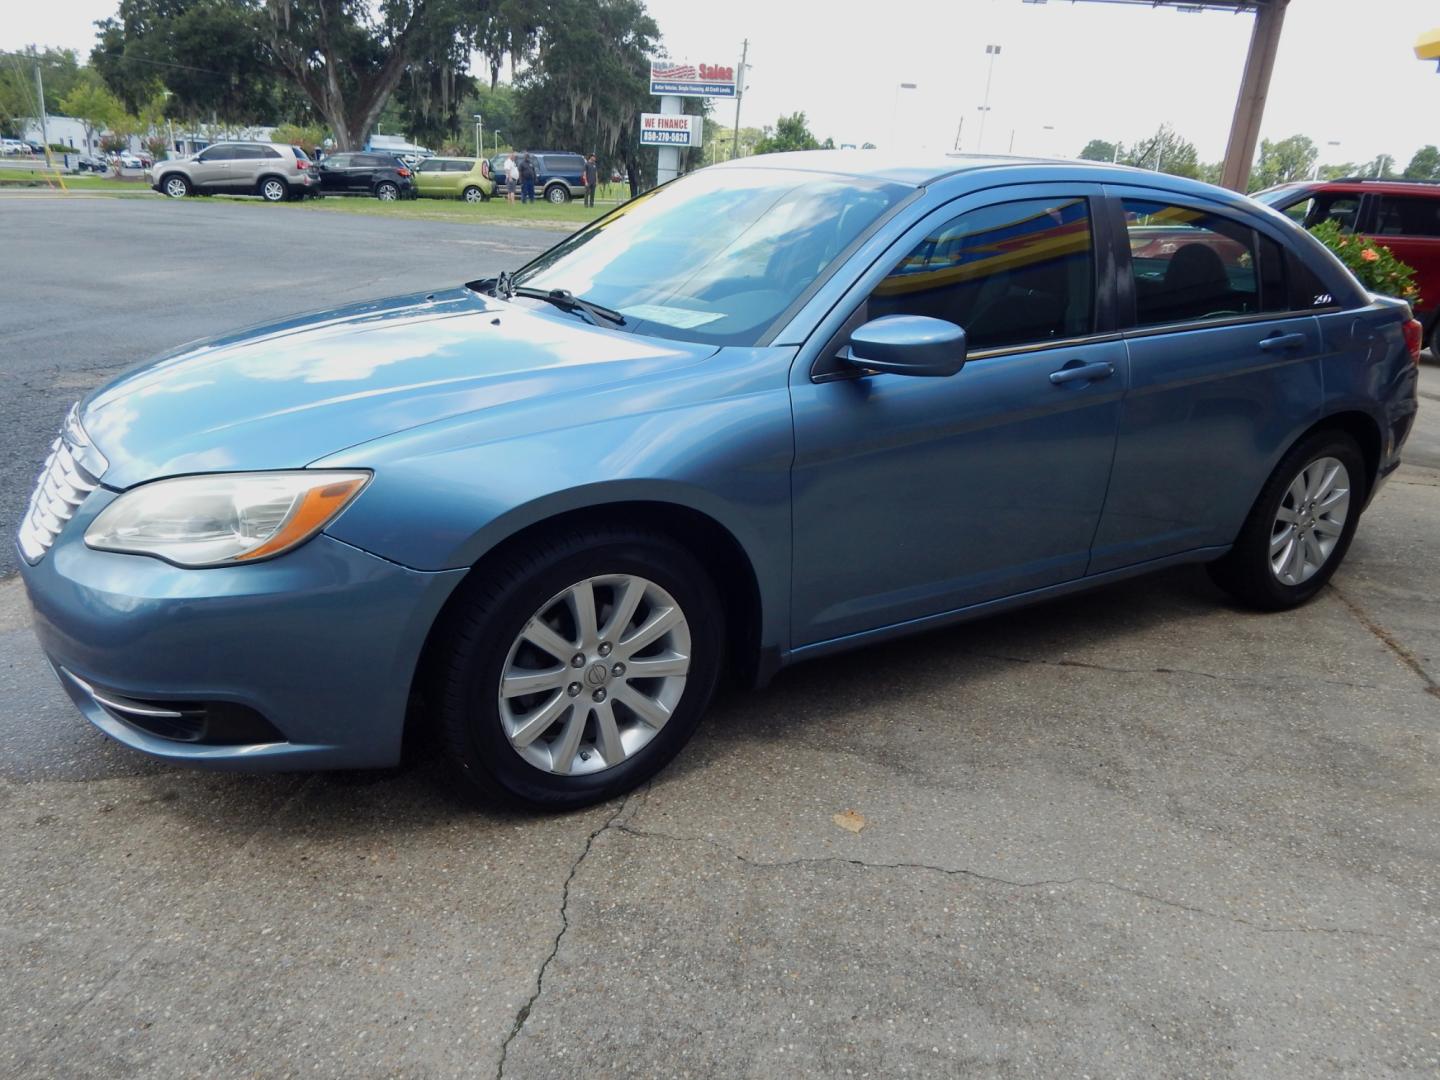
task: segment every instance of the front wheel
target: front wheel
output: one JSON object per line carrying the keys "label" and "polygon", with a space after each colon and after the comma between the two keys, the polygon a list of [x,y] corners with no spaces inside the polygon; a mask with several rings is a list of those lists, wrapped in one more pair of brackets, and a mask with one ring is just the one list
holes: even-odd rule
{"label": "front wheel", "polygon": [[378,200],[386,202],[393,202],[397,200],[399,196],[399,191],[398,186],[390,182],[383,182],[378,184],[375,190],[375,195]]}
{"label": "front wheel", "polygon": [[1209,567],[1212,578],[1241,602],[1261,610],[1282,610],[1300,605],[1314,596],[1339,568],[1353,537],[1367,493],[1367,466],[1357,443],[1348,433],[1322,430],[1302,440],[1283,458],[1263,488],[1230,552]]}
{"label": "front wheel", "polygon": [[570,199],[569,191],[561,185],[555,185],[546,190],[545,195],[546,199],[553,204],[559,205],[567,203]]}
{"label": "front wheel", "polygon": [[185,177],[176,175],[165,178],[162,184],[162,189],[165,195],[174,199],[183,198],[190,194],[191,188],[190,184]]}
{"label": "front wheel", "polygon": [[259,193],[265,201],[276,203],[285,201],[289,194],[288,185],[282,180],[272,177],[262,181],[259,188]]}
{"label": "front wheel", "polygon": [[691,737],[713,693],[723,649],[723,610],[713,583],[694,557],[665,536],[608,529],[564,534],[474,578],[457,600],[440,663],[440,739],[446,756],[470,788],[537,807],[563,809],[600,802],[638,786],[663,768]]}

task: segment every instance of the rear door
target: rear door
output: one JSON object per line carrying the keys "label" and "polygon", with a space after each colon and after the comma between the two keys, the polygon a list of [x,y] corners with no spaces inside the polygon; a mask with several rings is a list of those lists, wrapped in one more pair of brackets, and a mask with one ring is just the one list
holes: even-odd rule
{"label": "rear door", "polygon": [[1144,189],[1106,186],[1129,244],[1121,245],[1119,275],[1131,380],[1121,413],[1114,468],[1088,571],[1094,574],[1194,550],[1231,544],[1277,457],[1320,411],[1322,341],[1314,312],[1331,305],[1329,295],[1311,296],[1312,307],[1299,307],[1288,292],[1283,244],[1247,219],[1201,199]]}
{"label": "rear door", "polygon": [[1375,195],[1376,209],[1370,227],[1376,237],[1402,261],[1414,269],[1420,294],[1420,310],[1429,312],[1440,302],[1440,186],[1433,195],[1407,195],[1380,193]]}

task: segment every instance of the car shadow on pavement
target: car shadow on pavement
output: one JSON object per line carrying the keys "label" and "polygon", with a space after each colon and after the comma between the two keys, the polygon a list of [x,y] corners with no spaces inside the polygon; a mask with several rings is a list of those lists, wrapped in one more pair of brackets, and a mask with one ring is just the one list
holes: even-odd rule
{"label": "car shadow on pavement", "polygon": [[[967,678],[1012,678],[1019,707],[1025,708],[1025,666],[1037,653],[1059,657],[1080,648],[1094,654],[1118,639],[1169,627],[1172,636],[1184,634],[1187,619],[1224,606],[1224,596],[1196,568],[1181,568],[1091,592],[803,664],[781,672],[766,690],[725,687],[693,741],[656,781],[666,786],[717,764],[744,742],[794,743],[798,747],[817,738],[846,740],[845,723],[879,714],[896,723],[937,697],[947,702],[947,723],[957,722]],[[475,798],[458,788],[429,740],[418,739],[400,767],[378,770],[280,774],[271,778],[167,769],[135,779],[177,814],[192,814],[197,830],[213,821],[212,801],[223,801],[231,818],[248,819],[269,830],[333,837],[445,826],[460,820],[498,828],[535,819],[537,813]],[[174,790],[185,787],[210,788],[212,798],[174,797]],[[277,808],[276,784],[291,788]],[[1061,659],[1044,662],[1081,667],[1094,665]]]}

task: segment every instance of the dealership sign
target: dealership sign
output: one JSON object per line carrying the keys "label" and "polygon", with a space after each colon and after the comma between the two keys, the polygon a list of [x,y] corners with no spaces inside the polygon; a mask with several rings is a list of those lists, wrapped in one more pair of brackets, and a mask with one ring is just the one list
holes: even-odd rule
{"label": "dealership sign", "polygon": [[697,147],[703,145],[703,117],[674,114],[641,113],[640,145],[661,146]]}
{"label": "dealership sign", "polygon": [[723,97],[732,98],[736,96],[736,80],[734,67],[711,64],[694,64],[651,60],[650,91],[652,95],[710,97]]}

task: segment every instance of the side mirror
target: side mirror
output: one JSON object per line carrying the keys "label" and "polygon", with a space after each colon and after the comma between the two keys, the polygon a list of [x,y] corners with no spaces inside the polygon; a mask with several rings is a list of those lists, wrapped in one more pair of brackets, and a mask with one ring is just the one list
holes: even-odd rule
{"label": "side mirror", "polygon": [[926,316],[908,315],[890,315],[871,320],[852,332],[849,346],[842,350],[841,358],[853,367],[892,374],[928,377],[947,377],[959,372],[966,361],[966,334],[962,328],[950,322]]}

